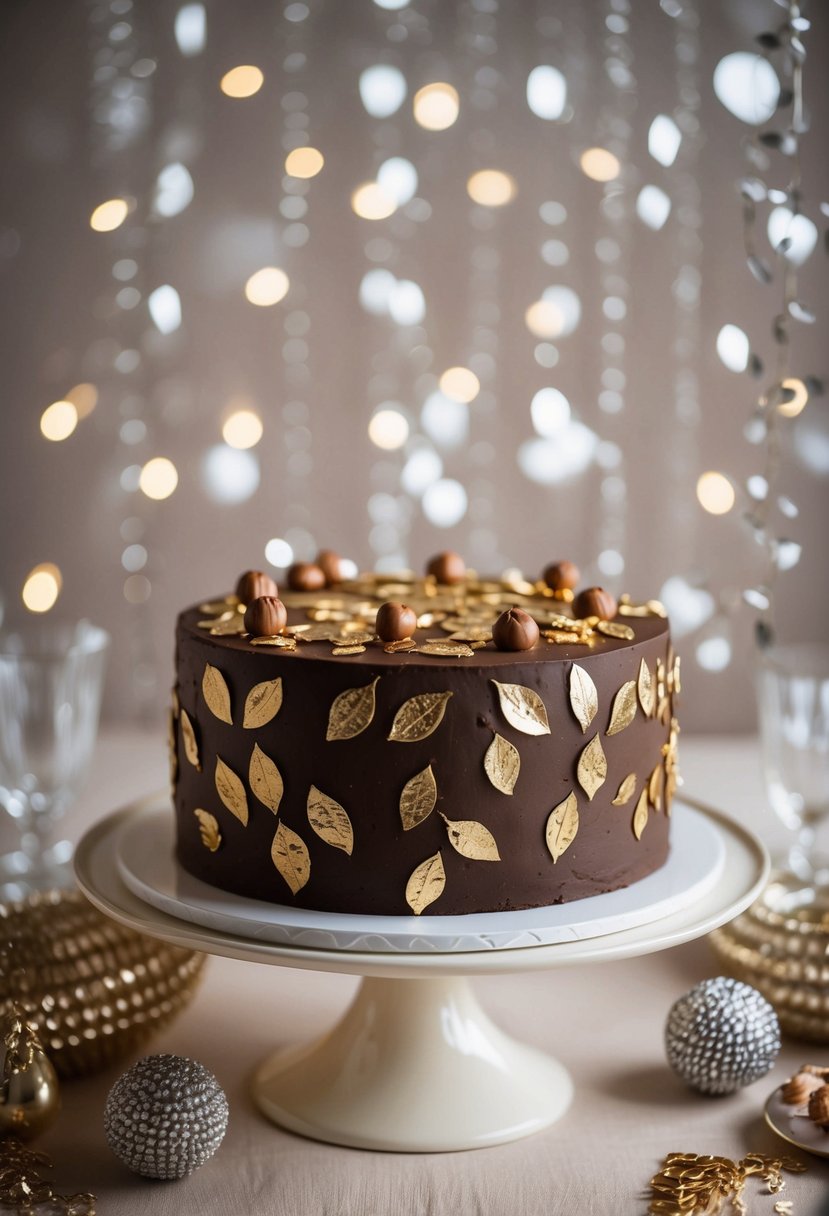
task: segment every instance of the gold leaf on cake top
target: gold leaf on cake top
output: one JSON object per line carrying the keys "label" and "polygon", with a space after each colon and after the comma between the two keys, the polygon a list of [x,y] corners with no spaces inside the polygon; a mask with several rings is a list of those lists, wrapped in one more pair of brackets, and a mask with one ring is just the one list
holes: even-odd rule
{"label": "gold leaf on cake top", "polygon": [[644,715],[648,718],[652,717],[656,706],[656,696],[652,674],[646,661],[643,657],[640,662],[637,685],[639,700]]}
{"label": "gold leaf on cake top", "polygon": [[637,840],[640,840],[648,821],[648,793],[647,788],[643,788],[637,803],[634,813],[632,823],[632,828]]}
{"label": "gold leaf on cake top", "polygon": [[453,693],[448,691],[426,693],[415,696],[404,702],[395,715],[390,733],[388,737],[389,741],[414,742],[424,739],[433,733],[442,722],[447,704]]}
{"label": "gold leaf on cake top", "polygon": [[220,846],[222,838],[217,819],[210,813],[197,807],[194,812],[199,824],[200,837],[203,845],[211,852],[217,851]]}
{"label": "gold leaf on cake top", "polygon": [[531,689],[521,685],[504,683],[492,680],[497,690],[502,713],[511,726],[523,733],[536,736],[550,733],[550,729],[546,709],[538,693]]}
{"label": "gold leaf on cake top", "polygon": [[506,795],[512,795],[519,775],[520,767],[520,755],[515,746],[496,732],[485,754],[484,767],[488,779],[495,788]]}
{"label": "gold leaf on cake top", "polygon": [[307,847],[299,835],[280,821],[272,843],[271,855],[274,865],[295,896],[306,885],[310,877],[310,858]]}
{"label": "gold leaf on cake top", "polygon": [[254,729],[265,725],[277,715],[282,705],[283,693],[281,677],[255,684],[247,695],[244,708],[243,727],[247,729]]}
{"label": "gold leaf on cake top", "polygon": [[635,632],[629,625],[614,621],[599,620],[596,625],[596,630],[603,635],[632,642],[635,638]]}
{"label": "gold leaf on cake top", "polygon": [[358,735],[367,728],[373,719],[375,711],[375,689],[380,677],[376,677],[371,683],[355,688],[346,689],[335,698],[330,709],[326,737],[327,741],[347,740]]}
{"label": "gold leaf on cake top", "polygon": [[193,726],[185,710],[181,707],[180,712],[180,719],[182,738],[185,755],[190,764],[194,766],[198,771],[201,771],[201,765],[199,756],[198,747]]}
{"label": "gold leaf on cake top", "polygon": [[202,690],[206,704],[213,714],[220,720],[228,724],[232,725],[230,693],[223,675],[218,669],[207,663],[204,670],[202,681]]}
{"label": "gold leaf on cake top", "polygon": [[598,790],[605,782],[607,774],[607,762],[598,732],[588,743],[580,754],[577,765],[577,777],[580,784],[591,801]]}
{"label": "gold leaf on cake top", "polygon": [[635,791],[636,783],[636,774],[631,771],[623,780],[620,785],[616,795],[612,801],[612,805],[617,806],[622,806],[628,803]]}
{"label": "gold leaf on cake top", "polygon": [[238,776],[221,758],[217,756],[215,772],[215,785],[221,801],[245,827],[248,822],[248,803],[243,783]]}
{"label": "gold leaf on cake top", "polygon": [[595,684],[587,671],[576,663],[571,666],[569,685],[569,697],[572,710],[581,727],[584,734],[598,711],[598,695]]}
{"label": "gold leaf on cake top", "polygon": [[276,764],[256,743],[252,751],[249,766],[249,780],[251,789],[254,794],[268,809],[277,815],[284,790],[283,779]]}
{"label": "gold leaf on cake top", "polygon": [[464,857],[475,860],[494,861],[501,861],[496,841],[488,829],[478,821],[470,820],[452,821],[441,813],[441,817],[446,825],[449,840],[453,848]]}
{"label": "gold leaf on cake top", "polygon": [[307,798],[307,815],[310,826],[321,839],[330,845],[343,851],[350,856],[353,849],[353,829],[349,816],[343,807],[332,798],[325,794],[312,784]]}
{"label": "gold leaf on cake top", "polygon": [[405,899],[415,915],[420,915],[425,909],[439,898],[445,887],[446,877],[440,850],[415,867],[408,881],[405,892]]}
{"label": "gold leaf on cake top", "polygon": [[437,795],[437,788],[432,768],[429,766],[407,781],[401,794],[399,808],[403,830],[409,830],[417,826],[430,815],[436,803]]}
{"label": "gold leaf on cake top", "polygon": [[577,801],[574,793],[570,792],[565,800],[560,803],[553,809],[548,818],[545,833],[547,847],[555,863],[571,845],[577,833],[579,825],[579,819]]}
{"label": "gold leaf on cake top", "polygon": [[610,722],[606,734],[610,736],[617,734],[628,726],[633,720],[637,711],[636,686],[635,681],[631,680],[624,683],[615,696],[612,708]]}

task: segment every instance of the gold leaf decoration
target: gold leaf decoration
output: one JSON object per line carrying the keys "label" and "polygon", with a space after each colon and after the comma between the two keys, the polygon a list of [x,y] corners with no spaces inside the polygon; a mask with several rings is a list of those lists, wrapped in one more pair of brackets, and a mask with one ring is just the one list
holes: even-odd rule
{"label": "gold leaf decoration", "polygon": [[629,802],[635,791],[636,783],[636,777],[635,773],[629,773],[622,781],[615,797],[612,801],[612,805],[617,806],[621,806],[625,805]]}
{"label": "gold leaf decoration", "polygon": [[201,771],[201,765],[199,756],[198,747],[193,726],[185,710],[181,707],[180,714],[180,719],[182,738],[185,755],[190,764],[194,766],[198,771]]}
{"label": "gold leaf decoration", "polygon": [[327,741],[347,740],[358,735],[367,728],[373,719],[375,711],[375,689],[380,677],[376,677],[372,682],[366,685],[345,690],[336,697],[331,705],[326,736]]}
{"label": "gold leaf decoration", "polygon": [[652,717],[656,706],[656,696],[652,674],[646,661],[643,657],[640,662],[637,685],[639,700],[643,712],[647,718]]}
{"label": "gold leaf decoration", "polygon": [[598,710],[598,694],[594,683],[589,673],[585,669],[574,663],[570,671],[569,696],[571,707],[585,734]]}
{"label": "gold leaf decoration", "polygon": [[219,620],[212,624],[209,633],[214,636],[229,636],[240,635],[245,632],[244,619],[242,615],[238,614],[233,614],[229,619],[223,620]]}
{"label": "gold leaf decoration", "polygon": [[433,733],[441,723],[449,700],[453,694],[449,692],[432,692],[415,696],[404,702],[395,715],[390,733],[388,737],[389,741],[406,742],[420,741]]}
{"label": "gold leaf decoration", "polygon": [[249,765],[249,780],[251,789],[254,794],[268,809],[277,815],[284,790],[283,780],[275,762],[257,744],[253,748]]}
{"label": "gold leaf decoration", "polygon": [[225,679],[219,670],[208,663],[205,667],[202,680],[202,690],[206,704],[213,714],[220,720],[232,726],[231,704],[229,691]]}
{"label": "gold leaf decoration", "polygon": [[211,813],[199,808],[195,808],[194,813],[198,820],[201,840],[203,845],[211,852],[216,852],[221,844],[222,838],[217,819]]}
{"label": "gold leaf decoration", "polygon": [[484,767],[488,779],[495,788],[506,795],[512,795],[519,775],[520,767],[520,755],[515,746],[496,732],[485,754]]}
{"label": "gold leaf decoration", "polygon": [[656,765],[651,774],[648,785],[648,797],[651,804],[658,813],[661,810],[662,804],[663,772],[662,763]]}
{"label": "gold leaf decoration", "polygon": [[174,788],[178,775],[178,760],[176,738],[176,724],[175,715],[172,707],[168,712],[168,743],[169,775],[171,784]]}
{"label": "gold leaf decoration", "polygon": [[248,821],[248,803],[243,783],[236,773],[219,757],[217,756],[215,774],[215,785],[220,798],[223,803],[245,827]]}
{"label": "gold leaf decoration", "polygon": [[636,686],[635,681],[631,680],[624,683],[615,696],[611,713],[611,719],[606,734],[610,736],[617,734],[627,727],[633,720],[637,711]]}
{"label": "gold leaf decoration", "polygon": [[635,638],[635,632],[631,627],[622,623],[613,621],[599,620],[596,625],[596,630],[603,635],[632,642]]}
{"label": "gold leaf decoration", "polygon": [[343,851],[350,856],[353,849],[353,828],[348,814],[340,804],[312,785],[309,792],[307,802],[307,815],[310,826],[321,839],[330,845]]}
{"label": "gold leaf decoration", "polygon": [[600,787],[604,784],[607,774],[607,762],[598,732],[584,748],[580,754],[577,766],[577,779],[591,802]]}
{"label": "gold leaf decoration", "polygon": [[441,854],[439,850],[416,867],[406,884],[405,899],[415,915],[420,915],[425,909],[439,898],[445,887],[446,878]]}
{"label": "gold leaf decoration", "polygon": [[502,683],[492,680],[498,692],[501,710],[509,724],[523,733],[536,736],[551,733],[545,706],[539,695],[533,690],[522,685]]}
{"label": "gold leaf decoration", "polygon": [[441,657],[472,657],[474,653],[469,645],[464,642],[439,639],[427,639],[422,645],[417,648],[419,653],[428,656]]}
{"label": "gold leaf decoration", "polygon": [[449,840],[453,848],[461,855],[472,860],[495,861],[501,860],[495,839],[486,827],[478,821],[470,820],[453,821],[441,814],[447,829]]}
{"label": "gold leaf decoration", "polygon": [[247,729],[255,729],[268,723],[277,715],[282,705],[283,693],[281,677],[255,684],[247,695],[244,708],[243,727]]}
{"label": "gold leaf decoration", "polygon": [[334,646],[331,652],[333,656],[349,656],[364,653],[366,648],[364,644],[352,644],[348,645]]}
{"label": "gold leaf decoration", "polygon": [[401,794],[399,808],[403,830],[409,830],[417,826],[430,815],[436,803],[437,795],[437,788],[432,768],[428,766],[409,780],[405,785]]}
{"label": "gold leaf decoration", "polygon": [[567,798],[556,806],[550,814],[547,821],[545,834],[547,847],[555,863],[571,845],[577,833],[579,825],[579,819],[577,801],[574,793],[570,792]]}
{"label": "gold leaf decoration", "polygon": [[296,639],[292,637],[276,635],[278,636],[264,636],[252,638],[248,638],[249,644],[253,646],[265,646],[283,649],[289,651],[295,651],[297,647]]}
{"label": "gold leaf decoration", "polygon": [[644,788],[641,793],[634,812],[632,823],[633,832],[637,840],[640,840],[648,821],[648,793],[647,788]]}
{"label": "gold leaf decoration", "polygon": [[294,896],[306,885],[310,877],[310,858],[307,847],[300,836],[280,821],[272,843],[271,856],[276,869],[285,881]]}

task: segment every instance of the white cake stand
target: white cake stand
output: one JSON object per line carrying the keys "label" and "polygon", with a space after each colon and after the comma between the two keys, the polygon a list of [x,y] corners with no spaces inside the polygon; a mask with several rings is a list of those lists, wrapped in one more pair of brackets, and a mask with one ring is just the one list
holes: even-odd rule
{"label": "white cake stand", "polygon": [[253,1080],[253,1098],[265,1115],[280,1126],[313,1139],[364,1149],[418,1152],[449,1151],[484,1147],[527,1136],[559,1120],[571,1102],[573,1086],[565,1067],[542,1052],[515,1041],[495,1026],[481,1009],[466,977],[533,970],[633,956],[668,948],[704,934],[740,913],[755,899],[767,880],[770,865],[764,848],[750,832],[716,812],[692,803],[698,820],[714,827],[726,854],[720,879],[706,893],[656,921],[614,931],[605,918],[601,935],[546,944],[460,951],[322,949],[261,940],[251,928],[239,934],[199,925],[151,905],[128,889],[118,872],[118,842],[136,821],[158,807],[157,798],[127,807],[101,821],[82,838],[74,859],[80,888],[99,909],[121,923],[175,945],[239,959],[314,970],[344,972],[365,977],[351,1006],[330,1032],[307,1045],[277,1052],[263,1062]]}

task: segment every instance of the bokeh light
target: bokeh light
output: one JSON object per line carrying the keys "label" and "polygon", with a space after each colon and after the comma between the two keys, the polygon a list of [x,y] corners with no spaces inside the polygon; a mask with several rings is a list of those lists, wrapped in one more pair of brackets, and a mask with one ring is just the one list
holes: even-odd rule
{"label": "bokeh light", "polygon": [[179,295],[175,288],[166,283],[152,291],[148,297],[147,303],[149,312],[152,320],[159,332],[166,335],[172,333],[180,327],[182,320],[181,303]]}
{"label": "bokeh light", "polygon": [[468,501],[466,491],[461,483],[453,479],[447,478],[435,481],[425,491],[422,501],[423,510],[427,519],[437,527],[452,527],[461,521],[466,514]]}
{"label": "bokeh light", "polygon": [[643,186],[636,200],[636,212],[640,219],[649,227],[654,230],[658,230],[663,227],[669,216],[671,209],[671,201],[668,195],[660,188],[651,184]]}
{"label": "bokeh light", "polygon": [[78,422],[78,415],[76,407],[73,403],[67,400],[61,400],[53,403],[46,408],[41,416],[40,423],[40,431],[46,439],[55,442],[59,442],[68,438],[74,431]]}
{"label": "bokeh light", "polygon": [[587,177],[595,181],[604,183],[614,180],[620,175],[621,167],[618,159],[612,152],[600,147],[592,147],[584,151],[581,155],[579,164],[582,170]]}
{"label": "bokeh light", "polygon": [[809,217],[802,214],[795,214],[788,208],[780,206],[774,208],[769,215],[767,227],[768,239],[775,251],[785,242],[782,252],[787,261],[795,265],[800,265],[808,259],[815,247],[818,237],[817,227]]}
{"label": "bokeh light", "polygon": [[362,72],[359,78],[359,93],[365,109],[371,116],[381,118],[390,117],[400,108],[407,94],[407,86],[405,78],[400,70],[388,65],[373,65]]}
{"label": "bokeh light", "polygon": [[294,562],[294,552],[292,546],[282,538],[270,538],[265,547],[265,557],[270,564],[278,568],[286,568]]}
{"label": "bokeh light", "polygon": [[255,454],[251,451],[235,449],[224,444],[216,444],[205,453],[202,465],[202,479],[206,494],[217,503],[236,504],[246,501],[256,492],[260,482],[260,466]]}
{"label": "bokeh light", "polygon": [[563,286],[555,286],[545,289],[541,299],[529,306],[525,312],[525,323],[532,334],[538,338],[549,339],[568,335],[577,328],[581,318],[581,304],[579,298],[571,288]]}
{"label": "bokeh light", "polygon": [[562,117],[566,106],[567,92],[566,79],[558,69],[550,65],[538,65],[528,75],[526,90],[528,106],[533,113],[546,120],[554,121]]}
{"label": "bokeh light", "polygon": [[530,407],[532,423],[537,433],[543,437],[553,437],[567,427],[571,418],[571,409],[569,401],[561,391],[552,387],[543,387],[533,396]]}
{"label": "bokeh light", "polygon": [[245,285],[245,296],[250,303],[262,307],[272,306],[280,302],[286,295],[290,286],[290,281],[285,271],[277,267],[264,267],[250,276]]}
{"label": "bokeh light", "polygon": [[440,377],[439,386],[442,393],[456,401],[466,403],[471,402],[480,392],[480,382],[477,376],[468,368],[460,366],[448,368]]}
{"label": "bokeh light", "polygon": [[780,403],[777,408],[779,413],[790,418],[798,416],[806,406],[809,397],[808,390],[804,382],[800,378],[791,377],[782,380],[782,386],[793,394],[791,399]]}
{"label": "bokeh light", "polygon": [[22,591],[22,599],[25,606],[29,611],[36,613],[43,613],[49,611],[56,603],[62,587],[62,577],[59,569],[54,563],[41,563],[33,568],[25,579]]}
{"label": "bokeh light", "polygon": [[187,3],[178,10],[174,23],[174,35],[180,52],[186,57],[191,57],[198,54],[203,50],[206,43],[206,14],[204,5],[200,3]]}
{"label": "bokeh light", "polygon": [[390,316],[398,325],[405,326],[417,325],[424,319],[426,310],[425,299],[422,291],[418,284],[411,280],[398,280],[391,291],[388,302],[388,311]]}
{"label": "bokeh light", "polygon": [[517,190],[515,181],[510,175],[499,170],[479,170],[470,176],[467,182],[467,191],[471,199],[480,205],[492,207],[499,207],[507,204],[515,197]]}
{"label": "bokeh light", "polygon": [[168,498],[176,489],[178,482],[178,472],[172,461],[165,457],[154,457],[147,462],[141,470],[138,483],[140,489],[148,498],[159,501]]}
{"label": "bokeh light", "polygon": [[734,487],[728,477],[720,472],[708,471],[701,475],[698,480],[696,490],[698,500],[705,511],[715,515],[722,515],[727,513],[733,508],[736,498]]}
{"label": "bokeh light", "polygon": [[72,387],[64,396],[63,400],[70,402],[75,406],[78,420],[82,420],[95,410],[98,400],[98,389],[93,383],[83,382]]}
{"label": "bokeh light", "polygon": [[98,232],[110,232],[121,226],[129,213],[129,204],[124,198],[113,198],[99,204],[91,213],[89,222],[92,229]]}
{"label": "bokeh light", "polygon": [[653,120],[649,129],[648,138],[648,150],[651,156],[661,165],[668,167],[674,163],[679,149],[682,137],[680,129],[674,120],[666,115],[657,115]]}
{"label": "bokeh light", "polygon": [[380,167],[377,173],[377,183],[395,202],[399,206],[403,206],[413,198],[417,190],[418,184],[418,175],[415,166],[408,160],[402,157],[392,157],[385,161]]}
{"label": "bokeh light", "polygon": [[456,401],[439,391],[434,391],[426,398],[421,411],[421,423],[425,432],[434,442],[445,448],[457,448],[467,441],[469,428],[469,412],[466,404]]}
{"label": "bokeh light", "polygon": [[730,370],[737,373],[745,371],[748,364],[750,353],[750,345],[748,337],[742,329],[732,324],[727,324],[720,329],[716,342],[717,352],[723,364]]}
{"label": "bokeh light", "polygon": [[250,409],[245,408],[236,410],[227,417],[222,428],[222,436],[226,444],[233,448],[241,450],[252,448],[258,444],[263,434],[263,422],[257,413]]}
{"label": "bokeh light", "polygon": [[368,431],[370,440],[378,447],[384,450],[396,450],[404,445],[409,435],[409,424],[405,416],[401,411],[402,407],[397,408],[395,403],[385,403],[374,414],[369,422]]}
{"label": "bokeh light", "polygon": [[438,453],[429,447],[418,447],[409,457],[403,469],[401,476],[401,484],[405,492],[415,497],[421,496],[431,484],[441,478],[443,471],[443,463]]}
{"label": "bokeh light", "polygon": [[772,65],[763,56],[747,52],[733,52],[719,61],[713,75],[713,85],[715,94],[720,101],[735,117],[751,125],[758,125],[766,122],[775,114],[780,96],[780,83]]}
{"label": "bokeh light", "polygon": [[315,177],[322,169],[324,165],[324,156],[317,148],[310,146],[303,146],[294,149],[288,154],[285,160],[285,171],[288,175],[302,179],[309,179]]}
{"label": "bokeh light", "polygon": [[525,476],[539,484],[550,485],[565,482],[583,473],[591,464],[596,453],[598,440],[594,432],[582,423],[571,421],[567,426],[559,430],[554,436],[527,440],[518,449],[518,464]]}
{"label": "bokeh light", "polygon": [[359,299],[364,310],[374,315],[381,316],[388,314],[391,295],[397,283],[395,276],[387,269],[378,267],[367,271],[361,281],[359,292]]}
{"label": "bokeh light", "polygon": [[236,99],[244,99],[254,95],[260,90],[264,82],[264,75],[259,68],[253,65],[239,65],[228,71],[220,80],[221,91],[227,96]]}
{"label": "bokeh light", "polygon": [[165,166],[159,173],[156,183],[156,190],[153,204],[154,212],[166,218],[170,218],[184,211],[194,197],[194,185],[192,177],[185,165],[175,162]]}
{"label": "bokeh light", "polygon": [[377,182],[366,182],[353,191],[351,198],[351,206],[356,215],[362,218],[373,221],[385,219],[392,215],[397,208],[397,204],[393,196]]}
{"label": "bokeh light", "polygon": [[452,126],[458,118],[460,105],[458,92],[452,85],[444,82],[433,82],[419,89],[413,98],[413,112],[415,120],[422,128],[432,131],[443,131]]}

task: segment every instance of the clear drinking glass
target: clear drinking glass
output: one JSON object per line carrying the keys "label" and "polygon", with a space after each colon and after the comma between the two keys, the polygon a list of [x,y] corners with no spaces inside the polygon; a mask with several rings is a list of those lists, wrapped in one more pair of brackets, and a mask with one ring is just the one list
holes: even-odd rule
{"label": "clear drinking glass", "polygon": [[109,634],[86,621],[73,625],[58,624],[47,618],[34,618],[18,629],[0,633],[0,804],[15,821],[20,835],[18,849],[0,857],[0,899],[18,899],[33,891],[72,885],[70,842],[53,840],[55,826],[84,783],[96,738]]}
{"label": "clear drinking glass", "polygon": [[829,889],[829,859],[815,850],[816,836],[821,823],[829,818],[829,646],[804,644],[771,648],[761,658],[758,676],[758,700],[764,773],[771,807],[795,836],[783,867],[791,888],[800,885],[813,893],[820,889],[825,897]]}

